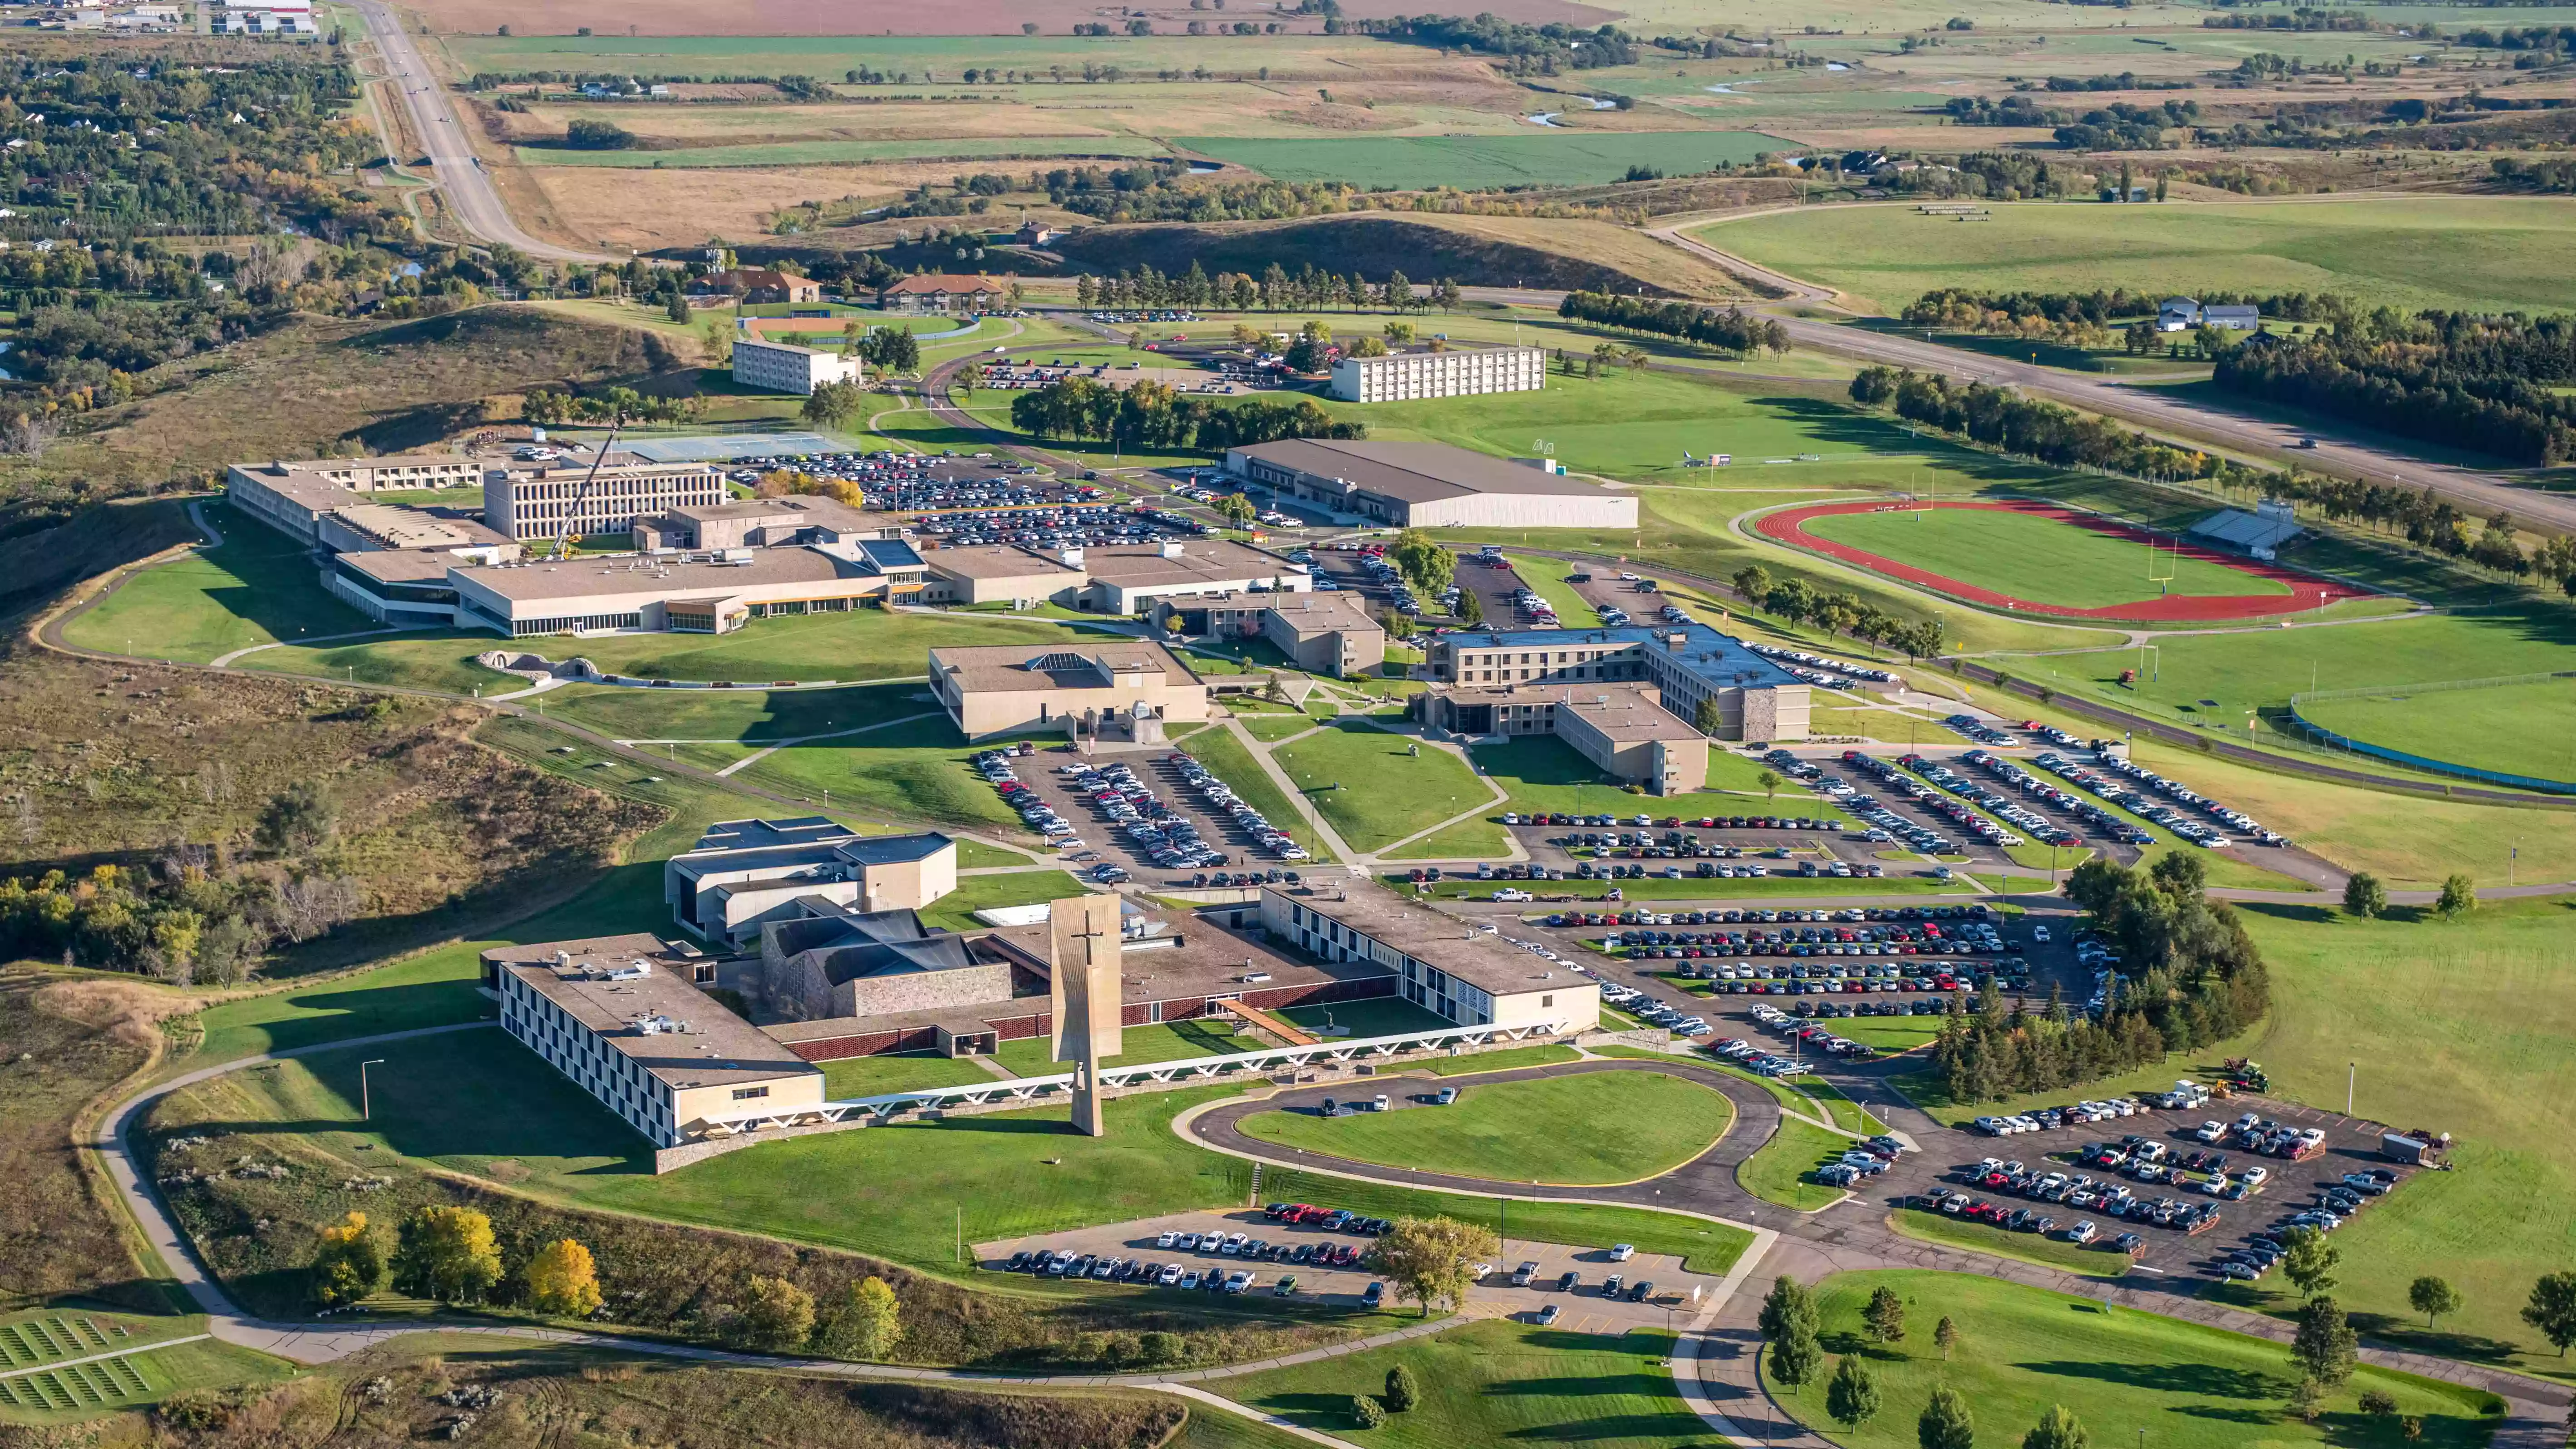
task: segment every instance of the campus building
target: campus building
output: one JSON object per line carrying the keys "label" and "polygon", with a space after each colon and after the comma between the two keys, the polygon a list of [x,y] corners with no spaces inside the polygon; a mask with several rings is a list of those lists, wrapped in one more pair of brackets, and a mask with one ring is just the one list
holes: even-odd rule
{"label": "campus building", "polygon": [[1659,707],[1680,720],[1698,723],[1703,702],[1715,702],[1718,739],[1793,742],[1808,736],[1811,686],[1733,638],[1700,623],[1577,630],[1458,632],[1434,639],[1425,660],[1433,679],[1443,685],[1497,688],[1552,686],[1596,687],[1603,682],[1653,686]]}
{"label": "campus building", "polygon": [[1708,739],[1689,723],[1662,707],[1660,690],[1651,685],[1625,683],[1588,685],[1437,686],[1407,702],[1410,714],[1429,726],[1472,736],[1551,736],[1564,741],[1604,773],[1666,796],[1704,789],[1708,773]]}
{"label": "campus building", "polygon": [[252,518],[322,550],[424,549],[493,561],[518,555],[515,542],[454,510],[432,510],[374,502],[371,495],[387,492],[454,488],[479,483],[484,467],[473,460],[435,456],[231,464],[227,470],[227,500]]}
{"label": "campus building", "polygon": [[1459,1026],[1541,1027],[1556,1035],[1596,1029],[1600,1021],[1598,984],[1566,966],[1528,953],[1492,934],[1462,927],[1458,921],[1373,888],[1350,889],[1338,900],[1264,888],[1259,901],[1259,923],[1273,940],[1331,963],[1365,963],[1395,974],[1397,994]]}
{"label": "campus building", "polygon": [[653,935],[635,934],[491,949],[481,954],[482,984],[498,997],[503,1029],[659,1147],[673,1147],[706,1131],[708,1118],[750,1110],[790,1112],[815,1107],[824,1100],[823,1074],[784,1045],[707,996],[691,981],[707,964],[669,949]]}
{"label": "campus building", "polygon": [[760,934],[765,922],[798,914],[800,901],[867,913],[924,909],[956,888],[957,848],[952,839],[936,832],[870,837],[859,835],[823,816],[776,820],[738,819],[711,825],[692,849],[669,858],[665,865],[665,900],[682,931],[718,944],[739,945]]}
{"label": "campus building", "polygon": [[1385,660],[1386,632],[1358,596],[1340,592],[1308,592],[1245,594],[1229,593],[1161,599],[1150,615],[1157,626],[1171,633],[1233,640],[1262,639],[1276,646],[1299,670],[1342,678],[1376,672]]}
{"label": "campus building", "polygon": [[745,336],[735,340],[732,350],[732,378],[737,383],[774,392],[808,395],[829,382],[864,382],[864,364],[856,357],[790,344]]}
{"label": "campus building", "polygon": [[1331,370],[1330,391],[1338,400],[1369,403],[1536,390],[1545,387],[1546,352],[1536,347],[1471,347],[1402,350],[1378,357],[1341,357]]}
{"label": "campus building", "polygon": [[1313,586],[1309,570],[1274,553],[1231,541],[1205,538],[1042,550],[1011,544],[940,549],[925,554],[925,603],[1010,602],[1023,607],[1040,602],[1124,615],[1143,613],[1158,600],[1247,592],[1304,592]]}
{"label": "campus building", "polygon": [[902,278],[879,289],[877,301],[878,308],[893,312],[950,314],[986,312],[998,304],[1005,294],[1004,286],[982,275],[925,274]]}
{"label": "campus building", "polygon": [[462,627],[489,628],[510,637],[603,631],[728,633],[752,619],[852,610],[870,601],[918,592],[921,562],[908,543],[867,541],[854,544],[848,556],[816,547],[739,549],[706,556],[585,556],[447,571],[446,586],[455,590],[455,622]]}
{"label": "campus building", "polygon": [[726,501],[725,477],[715,465],[701,462],[657,463],[620,451],[600,462],[595,471],[590,460],[572,460],[526,468],[490,468],[483,474],[484,522],[497,533],[516,541],[549,541],[567,532],[574,538],[630,533],[637,521],[676,508],[715,505]]}
{"label": "campus building", "polygon": [[757,268],[737,268],[713,272],[690,283],[689,290],[695,294],[738,297],[741,302],[755,305],[817,303],[823,301],[821,285],[813,279],[779,269]]}
{"label": "campus building", "polygon": [[1225,471],[1245,484],[1269,489],[1281,499],[1342,517],[1400,527],[1565,528],[1636,528],[1637,498],[1569,478],[1552,459],[1508,460],[1441,443],[1299,439],[1229,449]]}
{"label": "campus building", "polygon": [[1208,685],[1177,656],[1157,642],[1084,640],[1079,647],[1001,646],[931,649],[927,655],[931,689],[955,725],[971,740],[1036,728],[1092,733],[1123,729],[1133,738],[1157,737],[1165,723],[1206,721]]}
{"label": "campus building", "polygon": [[635,524],[632,533],[636,550],[725,550],[752,547],[814,546],[845,553],[845,545],[868,541],[901,541],[902,527],[893,515],[868,512],[827,497],[799,495],[674,508]]}

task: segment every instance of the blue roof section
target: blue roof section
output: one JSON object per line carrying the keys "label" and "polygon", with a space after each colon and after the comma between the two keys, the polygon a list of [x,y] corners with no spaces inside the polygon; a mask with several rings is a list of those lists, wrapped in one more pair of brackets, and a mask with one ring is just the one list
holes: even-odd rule
{"label": "blue roof section", "polygon": [[919,568],[925,566],[925,562],[911,544],[898,540],[862,540],[857,545],[862,556],[881,572],[902,568]]}
{"label": "blue roof section", "polygon": [[[1446,642],[1465,647],[1553,648],[1577,641],[1639,644],[1717,687],[1778,687],[1805,683],[1780,665],[1753,652],[1741,642],[1700,622],[1689,624],[1503,631],[1463,631],[1446,637]],[[1675,635],[1684,636],[1680,649],[1671,648],[1667,643]]]}
{"label": "blue roof section", "polygon": [[859,865],[879,865],[923,860],[952,843],[949,837],[936,831],[915,834],[857,839],[840,845],[838,853],[844,858]]}

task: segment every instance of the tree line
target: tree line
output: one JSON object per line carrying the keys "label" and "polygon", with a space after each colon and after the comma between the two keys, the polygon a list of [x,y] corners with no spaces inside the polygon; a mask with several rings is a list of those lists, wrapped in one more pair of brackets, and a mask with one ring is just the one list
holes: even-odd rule
{"label": "tree line", "polygon": [[1857,373],[1848,391],[1853,400],[1867,407],[1890,406],[1899,416],[2019,455],[2062,466],[2086,466],[2154,478],[2195,479],[2219,476],[2227,466],[2210,454],[2181,449],[2068,408],[1976,382],[1960,387],[1945,376],[1874,366]]}
{"label": "tree line", "polygon": [[1147,265],[1096,278],[1086,274],[1076,280],[1077,305],[1102,308],[1171,307],[1201,309],[1306,311],[1332,308],[1353,310],[1371,308],[1410,312],[1436,306],[1445,310],[1457,306],[1462,293],[1455,282],[1445,277],[1421,292],[1402,271],[1392,271],[1380,282],[1372,283],[1357,271],[1344,275],[1316,268],[1310,261],[1293,275],[1275,261],[1260,274],[1221,272],[1211,277],[1194,258],[1187,273],[1172,277]]}
{"label": "tree line", "polygon": [[[2055,323],[2080,322],[2101,326],[2122,318],[2153,317],[2170,292],[2133,291],[2123,288],[2077,292],[1994,291],[1966,288],[1944,288],[1925,292],[1900,314],[1907,325],[1953,327],[1963,330],[2001,330],[1990,320],[1999,315],[2016,325],[2022,318],[2037,317]],[[2267,319],[2294,321],[2336,321],[2354,315],[2354,304],[2345,296],[2300,291],[2263,294],[2218,291],[2194,294],[2205,305],[2255,305]]]}
{"label": "tree line", "polygon": [[1555,74],[1560,68],[1578,70],[1635,64],[1639,56],[1635,40],[1611,25],[1587,28],[1556,22],[1536,25],[1505,20],[1482,12],[1471,19],[1455,16],[1395,16],[1346,22],[1348,28],[1377,37],[1501,59],[1498,68],[1510,75]]}
{"label": "tree line", "polygon": [[1776,580],[1759,564],[1739,568],[1730,581],[1744,602],[1794,624],[1809,623],[1825,629],[1829,635],[1840,634],[1901,650],[1915,661],[1940,654],[1946,627],[1938,618],[1909,619],[1889,614],[1854,594],[1827,592],[1794,575]]}
{"label": "tree line", "polygon": [[1365,422],[1337,420],[1311,399],[1226,401],[1182,393],[1164,384],[1147,380],[1120,389],[1087,377],[1073,377],[1015,396],[1011,410],[1013,425],[1040,438],[1066,437],[1116,444],[1122,448],[1193,449],[1219,454],[1231,448],[1292,438],[1362,439],[1367,435]]}
{"label": "tree line", "polygon": [[2511,513],[2498,513],[2473,529],[2471,517],[2427,487],[2416,489],[2294,472],[2266,475],[2259,484],[2266,496],[2305,505],[2338,523],[2359,523],[2445,557],[2466,561],[2514,578],[2528,578],[2576,596],[2576,537],[2555,534],[2527,552],[2521,545]]}
{"label": "tree line", "polygon": [[2055,994],[2041,1013],[2004,1005],[2000,992],[1985,990],[1973,1010],[1956,1001],[1932,1049],[1933,1063],[1953,1101],[1977,1102],[2060,1089],[2161,1062],[2171,1052],[2189,1051],[2234,1037],[2260,1020],[2269,1005],[2268,975],[2259,952],[2231,906],[2206,896],[2206,867],[2197,855],[2175,853],[2140,871],[2096,857],[2071,872],[2067,891],[2115,953],[2112,987],[2098,1017],[2071,1010]]}
{"label": "tree line", "polygon": [[2220,357],[2213,381],[2223,390],[2368,425],[2417,439],[2491,454],[2529,466],[2554,466],[2576,455],[2576,400],[2552,392],[2548,385],[2576,378],[2576,318],[2424,312],[2411,319],[2391,318],[2302,338],[2258,337]]}
{"label": "tree line", "polygon": [[1791,343],[1783,325],[1775,320],[1749,316],[1739,308],[1717,309],[1681,301],[1654,301],[1639,297],[1583,291],[1569,292],[1560,303],[1559,314],[1565,318],[1692,342],[1740,355],[1761,349],[1777,354],[1788,352]]}

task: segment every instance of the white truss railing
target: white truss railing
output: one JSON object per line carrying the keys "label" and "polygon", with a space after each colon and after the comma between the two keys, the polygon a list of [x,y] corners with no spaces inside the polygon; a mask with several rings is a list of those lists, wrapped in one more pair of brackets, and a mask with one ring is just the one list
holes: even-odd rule
{"label": "white truss railing", "polygon": [[[1568,1024],[1562,1021],[1527,1025],[1453,1027],[1363,1039],[1328,1040],[1310,1046],[1269,1048],[1100,1069],[1098,1076],[1103,1087],[1189,1083],[1234,1076],[1266,1074],[1318,1062],[1345,1064],[1443,1046],[1480,1046],[1562,1034]],[[1071,1092],[1075,1076],[1066,1073],[891,1093],[791,1109],[773,1109],[707,1115],[697,1135],[727,1135],[789,1127],[829,1124],[951,1106],[990,1106],[1034,1103]]]}

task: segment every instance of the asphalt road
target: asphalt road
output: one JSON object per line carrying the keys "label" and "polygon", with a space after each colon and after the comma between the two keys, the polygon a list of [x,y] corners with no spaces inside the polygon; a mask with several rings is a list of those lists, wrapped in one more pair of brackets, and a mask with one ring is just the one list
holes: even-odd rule
{"label": "asphalt road", "polygon": [[568,249],[537,240],[516,226],[474,151],[442,82],[383,0],[355,0],[385,65],[390,84],[398,91],[431,162],[441,192],[452,215],[473,236],[548,260],[599,262],[622,260],[604,255]]}

